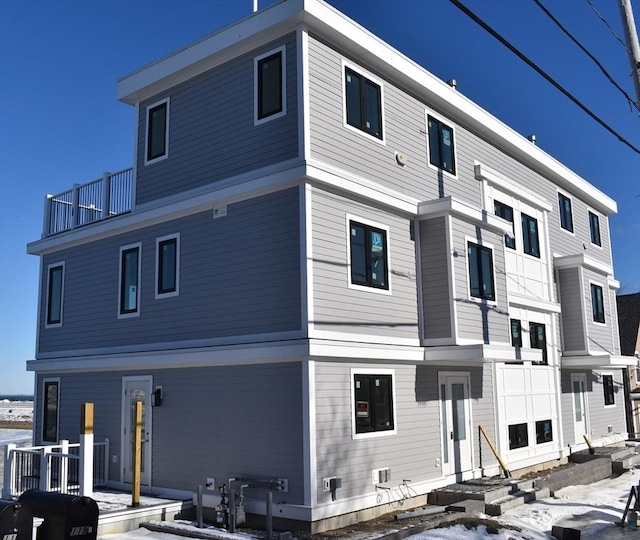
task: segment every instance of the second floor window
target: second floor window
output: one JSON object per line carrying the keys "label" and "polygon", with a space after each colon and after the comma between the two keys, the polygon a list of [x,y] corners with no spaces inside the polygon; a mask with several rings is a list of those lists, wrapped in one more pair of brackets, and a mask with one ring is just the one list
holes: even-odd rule
{"label": "second floor window", "polygon": [[540,258],[540,252],[538,230],[538,223],[536,219],[526,214],[522,213],[521,217],[523,237],[523,249],[525,253]]}
{"label": "second floor window", "polygon": [[168,99],[150,106],[147,109],[147,123],[145,163],[148,164],[166,157],[168,149],[168,106],[169,102]]}
{"label": "second floor window", "polygon": [[505,245],[507,248],[514,249],[516,248],[516,243],[514,231],[513,227],[514,225],[514,215],[512,207],[502,203],[498,201],[494,201],[494,211],[496,215],[507,221],[511,223],[512,227],[512,235],[505,234]]}
{"label": "second floor window", "polygon": [[345,66],[346,96],[346,123],[370,135],[379,139],[383,139],[382,122],[382,111],[381,88],[380,86],[349,68]]}
{"label": "second floor window", "polygon": [[571,199],[563,194],[559,193],[558,195],[559,205],[560,223],[562,228],[571,232],[573,232],[572,210],[571,203]]}
{"label": "second floor window", "polygon": [[281,49],[256,59],[255,67],[256,85],[256,121],[258,121],[285,113],[284,96],[284,46]]}
{"label": "second floor window", "polygon": [[121,249],[120,264],[120,287],[119,310],[120,315],[128,315],[137,313],[139,308],[139,264],[140,246],[138,245]]}
{"label": "second floor window", "polygon": [[63,283],[64,279],[64,264],[50,265],[48,271],[47,298],[46,319],[46,326],[56,325],[60,325],[62,321]]}
{"label": "second floor window", "polygon": [[521,321],[516,319],[511,319],[510,323],[511,327],[511,338],[512,346],[520,348],[522,347],[522,334]]}
{"label": "second floor window", "polygon": [[591,243],[596,245],[601,246],[601,239],[599,223],[599,216],[589,211],[589,217],[590,235]]}
{"label": "second floor window", "polygon": [[495,300],[494,279],[493,272],[492,249],[470,242],[468,242],[468,262],[469,270],[470,292],[472,297],[488,300]]}
{"label": "second floor window", "polygon": [[605,323],[605,315],[603,295],[603,289],[600,285],[591,284],[591,293],[592,313],[593,321],[600,323]]}
{"label": "second floor window", "polygon": [[178,291],[178,236],[174,236],[157,239],[157,267],[156,296],[164,296],[175,295]]}
{"label": "second floor window", "polygon": [[453,129],[449,126],[429,115],[428,117],[429,160],[431,164],[452,174],[455,174],[455,155],[454,148]]}
{"label": "second floor window", "polygon": [[386,231],[375,227],[351,221],[350,226],[351,283],[358,285],[362,285],[382,289],[388,289],[387,264],[387,246]]}
{"label": "second floor window", "polygon": [[529,330],[530,334],[530,342],[531,348],[540,349],[542,350],[542,364],[547,365],[548,363],[547,351],[546,338],[546,330],[544,324],[531,322]]}

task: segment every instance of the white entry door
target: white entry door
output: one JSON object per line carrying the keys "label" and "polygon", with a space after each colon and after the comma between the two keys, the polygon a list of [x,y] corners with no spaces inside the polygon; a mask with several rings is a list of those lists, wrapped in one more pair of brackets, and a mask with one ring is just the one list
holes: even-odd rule
{"label": "white entry door", "polygon": [[151,376],[142,376],[140,377],[123,377],[123,392],[122,413],[123,435],[122,461],[123,471],[123,482],[132,483],[132,475],[134,442],[133,431],[135,427],[135,402],[142,402],[142,426],[141,485],[151,485],[151,404],[152,382]]}
{"label": "white entry door", "polygon": [[589,429],[587,412],[586,393],[586,374],[574,374],[571,374],[571,383],[573,402],[575,444],[584,443],[584,435],[589,433]]}
{"label": "white entry door", "polygon": [[454,374],[440,373],[439,378],[442,433],[443,444],[442,453],[443,475],[455,474],[461,474],[472,469],[472,434],[470,416],[469,383],[469,374]]}

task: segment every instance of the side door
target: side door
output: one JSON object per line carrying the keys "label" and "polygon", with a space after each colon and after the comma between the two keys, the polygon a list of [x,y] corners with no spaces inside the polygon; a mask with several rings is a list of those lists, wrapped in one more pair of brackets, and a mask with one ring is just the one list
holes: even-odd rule
{"label": "side door", "polygon": [[587,411],[586,384],[586,374],[582,373],[571,373],[571,385],[573,402],[574,436],[574,443],[579,444],[584,443],[584,435],[589,433],[589,427]]}
{"label": "side door", "polygon": [[151,406],[152,376],[137,376],[135,377],[123,377],[123,384],[122,419],[123,437],[122,450],[123,482],[132,483],[132,470],[134,446],[134,440],[133,431],[135,427],[135,402],[142,402],[142,428],[141,485],[151,485],[152,429]]}
{"label": "side door", "polygon": [[472,459],[473,449],[472,444],[471,413],[469,386],[469,375],[464,373],[458,374],[439,373],[442,437],[443,475],[461,474],[472,469]]}

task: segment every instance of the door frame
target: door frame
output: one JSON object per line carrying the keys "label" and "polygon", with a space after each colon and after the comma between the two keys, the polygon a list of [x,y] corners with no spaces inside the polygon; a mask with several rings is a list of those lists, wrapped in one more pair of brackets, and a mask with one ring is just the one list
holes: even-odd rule
{"label": "door frame", "polygon": [[571,385],[572,417],[572,422],[574,433],[574,445],[586,445],[586,443],[582,437],[580,441],[576,428],[576,412],[575,403],[574,382],[579,382],[583,384],[581,388],[583,415],[584,430],[585,434],[590,435],[590,426],[588,410],[587,373],[571,373],[570,376]]}
{"label": "door frame", "polygon": [[[439,420],[441,444],[441,470],[443,476],[455,475],[461,479],[472,478],[475,464],[474,461],[474,441],[473,430],[470,372],[456,371],[438,371],[438,386],[437,391],[439,407]],[[449,447],[448,429],[443,424],[443,401],[441,391],[442,384],[449,386],[448,379],[455,377],[455,378],[464,379],[466,387],[466,395],[465,400],[467,415],[467,438],[469,442],[469,468],[460,467],[462,470],[456,470],[455,459],[451,459],[455,454],[452,443]],[[444,463],[445,445],[447,454],[450,458],[447,465]],[[450,418],[447,410],[447,421],[451,422],[453,418]],[[447,401],[451,402],[450,395]]]}
{"label": "door frame", "polygon": [[120,481],[123,483],[132,483],[126,479],[127,471],[131,467],[129,462],[130,458],[130,435],[126,433],[127,422],[130,412],[129,408],[130,404],[126,394],[126,386],[128,382],[137,382],[141,385],[145,384],[148,391],[145,406],[145,424],[148,435],[142,434],[143,440],[148,439],[143,444],[143,450],[145,454],[145,470],[141,475],[141,485],[147,486],[151,486],[152,458],[152,443],[153,439],[152,434],[152,417],[151,394],[153,390],[153,375],[140,375],[138,376],[128,376],[122,377],[121,408],[121,446]]}

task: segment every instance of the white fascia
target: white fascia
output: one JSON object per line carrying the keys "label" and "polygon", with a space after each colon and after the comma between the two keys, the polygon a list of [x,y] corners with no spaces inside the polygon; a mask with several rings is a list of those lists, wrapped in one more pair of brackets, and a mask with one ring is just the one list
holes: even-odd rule
{"label": "white fascia", "polygon": [[512,232],[511,224],[505,220],[493,214],[451,196],[418,203],[418,219],[429,219],[442,216],[453,215],[480,226],[484,228],[489,229],[501,234],[510,233]]}
{"label": "white fascia", "polygon": [[511,292],[509,295],[509,305],[512,306],[528,309],[533,309],[538,311],[554,313],[561,313],[561,307],[559,303],[530,296],[521,295]]}
{"label": "white fascia", "polygon": [[499,345],[480,344],[447,346],[441,347],[430,347],[425,349],[424,354],[424,360],[439,365],[453,365],[466,366],[481,365],[487,362],[493,362],[525,361],[538,362],[542,361],[542,351],[539,349],[521,348],[518,350],[509,344]]}
{"label": "white fascia", "polygon": [[637,361],[636,357],[615,355],[586,355],[582,356],[561,356],[561,368],[603,369],[618,368],[624,368],[637,365]]}

